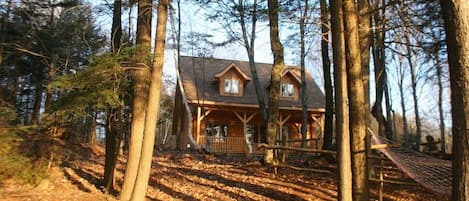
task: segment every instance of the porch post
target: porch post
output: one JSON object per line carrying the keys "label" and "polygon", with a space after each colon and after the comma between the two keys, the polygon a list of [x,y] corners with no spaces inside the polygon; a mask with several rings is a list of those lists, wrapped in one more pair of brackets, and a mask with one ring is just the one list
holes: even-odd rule
{"label": "porch post", "polygon": [[248,156],[252,151],[252,146],[251,148],[249,144],[248,146],[248,140],[246,136],[246,133],[247,123],[253,118],[256,113],[257,112],[255,112],[248,117],[246,112],[243,112],[243,116],[241,116],[238,112],[234,112],[234,113],[243,124],[243,134],[245,139],[244,142],[244,151],[246,156]]}
{"label": "porch post", "polygon": [[198,105],[197,110],[196,126],[196,138],[198,142],[199,140],[200,131],[201,123],[201,107],[199,106]]}
{"label": "porch post", "polygon": [[[284,119],[282,114],[279,115],[279,120],[277,122],[279,125],[279,132],[280,138],[281,138],[283,142],[282,144],[283,146],[287,146],[289,144],[287,143],[288,137],[286,133],[284,136],[283,131],[283,125],[290,119],[291,115],[289,114],[287,115],[285,119]],[[284,163],[286,159],[286,150],[282,151],[282,163]]]}

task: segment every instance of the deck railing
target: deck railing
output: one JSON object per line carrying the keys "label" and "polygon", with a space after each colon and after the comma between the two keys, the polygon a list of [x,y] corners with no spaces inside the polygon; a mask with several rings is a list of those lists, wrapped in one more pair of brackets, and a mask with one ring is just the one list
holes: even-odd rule
{"label": "deck railing", "polygon": [[[210,136],[210,151],[216,153],[231,153],[244,154],[249,153],[249,149],[245,142],[245,137],[228,137]],[[306,148],[313,149],[321,149],[322,141],[319,139],[308,139],[306,143]],[[251,143],[251,154],[264,154],[264,149],[257,149],[258,143]],[[301,148],[301,140],[287,140],[288,147],[294,147]],[[198,141],[200,145],[205,147],[206,140],[204,136],[199,136]],[[278,141],[280,146],[284,142]],[[294,152],[288,151],[286,152],[290,154]]]}
{"label": "deck railing", "polygon": [[[243,137],[226,137],[210,136],[210,151],[216,153],[245,153],[245,141]],[[206,140],[205,136],[200,136],[199,135],[198,142],[201,146],[205,146]]]}

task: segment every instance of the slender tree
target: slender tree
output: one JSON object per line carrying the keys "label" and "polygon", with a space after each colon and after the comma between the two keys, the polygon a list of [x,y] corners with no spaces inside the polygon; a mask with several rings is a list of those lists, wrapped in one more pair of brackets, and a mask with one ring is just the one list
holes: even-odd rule
{"label": "slender tree", "polygon": [[371,19],[372,13],[370,4],[369,0],[359,0],[357,1],[359,12],[359,25],[360,47],[361,55],[362,71],[363,81],[365,89],[365,105],[366,123],[367,127],[371,125],[370,117],[371,113],[370,108],[370,83],[369,79],[370,75],[370,50],[372,33],[371,24]]}
{"label": "slender tree", "polygon": [[375,71],[375,92],[376,90],[375,96],[376,96],[374,105],[372,107],[371,112],[377,121],[379,128],[378,132],[380,136],[386,136],[386,119],[383,114],[382,102],[386,83],[387,75],[385,64],[385,48],[384,44],[385,36],[385,23],[384,8],[380,7],[384,6],[382,1],[377,0],[372,7],[378,11],[375,11],[372,20],[373,24],[375,28],[373,32],[372,42],[373,54],[373,59]]}
{"label": "slender tree", "polygon": [[[277,121],[279,117],[279,108],[280,86],[282,72],[284,68],[284,51],[283,46],[280,41],[279,34],[278,18],[279,14],[279,5],[277,0],[268,0],[268,11],[270,26],[270,37],[271,49],[274,56],[274,62],[271,73],[271,79],[269,93],[269,115],[267,125],[267,141],[269,145],[274,145],[277,132]],[[264,157],[264,161],[268,164],[272,164],[276,163],[276,158],[274,162],[273,151],[269,150]]]}
{"label": "slender tree", "polygon": [[368,200],[368,177],[366,132],[365,95],[363,82],[359,35],[358,30],[358,12],[354,0],[343,0],[344,16],[345,47],[347,70],[347,78],[349,99],[349,103],[350,132],[352,136],[351,144],[352,148],[353,199],[359,201],[364,201]]}
{"label": "slender tree", "polygon": [[[123,121],[121,113],[120,108],[113,109],[115,108],[108,107],[107,111],[106,124],[106,149],[104,177],[103,179],[104,189],[107,193],[114,189],[115,181],[115,168],[117,160],[119,153],[120,141],[121,143],[123,129],[119,127],[121,127],[121,122]],[[121,38],[122,34],[121,21],[121,0],[115,0],[113,8],[113,21],[111,31],[111,50],[114,54],[118,54],[121,46]]]}
{"label": "slender tree", "polygon": [[308,103],[307,92],[306,76],[305,69],[305,58],[306,54],[305,45],[305,30],[306,20],[308,16],[309,4],[308,0],[305,0],[304,11],[303,9],[302,14],[299,25],[300,27],[300,51],[301,85],[301,93],[302,115],[302,124],[301,128],[302,142],[301,146],[304,148],[306,147],[306,139],[308,120],[307,101]]}
{"label": "slender tree", "polygon": [[[408,125],[406,111],[407,113],[406,107],[406,103],[404,91],[404,81],[406,73],[403,64],[399,62],[399,66],[396,69],[396,75],[398,76],[398,80],[397,82],[399,87],[400,103],[401,108],[402,112],[402,118],[404,137],[404,146],[409,146],[409,130]],[[398,57],[399,61],[403,60],[403,56],[402,55],[398,55]]]}
{"label": "slender tree", "polygon": [[156,124],[158,121],[158,117],[160,104],[162,77],[162,72],[164,60],[164,56],[166,32],[167,16],[169,0],[160,0],[157,7],[158,14],[157,17],[157,24],[154,56],[153,63],[153,67],[151,75],[151,82],[149,94],[147,114],[145,120],[145,125],[141,155],[138,168],[138,173],[132,195],[131,200],[134,201],[141,201],[145,200],[151,168],[155,138]]}
{"label": "slender tree", "polygon": [[466,1],[460,0],[442,0],[441,3],[445,25],[446,35],[446,41],[448,48],[448,60],[450,68],[451,95],[451,99],[453,126],[453,178],[452,201],[462,201],[469,200],[469,131],[468,127],[469,123],[469,48],[469,12],[469,5]]}
{"label": "slender tree", "polygon": [[150,54],[151,38],[152,0],[138,0],[137,32],[136,45],[137,45],[135,59],[137,68],[134,73],[132,113],[131,131],[130,138],[129,151],[123,185],[120,197],[121,200],[130,200],[134,187],[138,170],[138,165],[140,160],[145,122],[146,111],[148,100],[148,90],[149,71],[150,67],[148,64],[148,58]]}
{"label": "slender tree", "polygon": [[351,156],[350,137],[348,113],[347,75],[346,70],[345,45],[343,15],[342,0],[330,0],[331,23],[331,27],[333,50],[334,78],[335,88],[335,98],[336,128],[337,149],[338,171],[338,200],[352,200],[352,175],[351,166],[352,168]]}
{"label": "slender tree", "polygon": [[325,0],[320,0],[321,20],[321,52],[323,68],[324,84],[326,103],[325,113],[324,132],[324,138],[323,149],[332,149],[333,132],[334,116],[334,100],[331,70],[331,64],[329,56],[329,20],[328,16],[329,16],[327,1]]}
{"label": "slender tree", "polygon": [[252,78],[255,89],[260,110],[262,114],[264,121],[268,120],[268,115],[266,105],[264,101],[264,93],[260,84],[255,63],[254,57],[254,53],[255,53],[254,49],[256,34],[256,27],[258,11],[257,10],[258,5],[257,0],[254,0],[252,7],[252,11],[251,16],[252,14],[251,29],[250,37],[249,39],[246,24],[245,6],[244,5],[243,0],[238,0],[239,19],[242,30],[242,35],[244,43],[244,47],[245,47],[248,55],[250,71],[251,71]]}

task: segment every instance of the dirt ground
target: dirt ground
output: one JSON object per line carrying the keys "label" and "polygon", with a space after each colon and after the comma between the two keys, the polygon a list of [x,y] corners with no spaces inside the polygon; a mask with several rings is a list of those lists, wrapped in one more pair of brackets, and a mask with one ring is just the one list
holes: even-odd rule
{"label": "dirt ground", "polygon": [[[167,152],[157,154],[153,159],[153,165],[149,188],[147,194],[147,200],[163,201],[174,200],[237,200],[256,201],[277,200],[281,201],[298,200],[337,200],[337,188],[335,166],[323,159],[311,156],[291,160],[290,164],[307,168],[313,168],[332,172],[329,173],[308,172],[283,168],[278,168],[278,174],[274,175],[270,169],[262,165],[257,157],[203,155],[196,153]],[[66,162],[60,166],[51,168],[49,178],[44,180],[36,187],[20,185],[11,180],[5,181],[0,181],[0,200],[10,201],[29,200],[33,201],[40,200],[116,200],[116,196],[122,181],[125,164],[125,159],[121,158],[118,163],[116,192],[109,194],[102,193],[99,183],[103,175],[104,156],[102,148],[97,148],[89,158],[81,158]],[[405,185],[385,184],[384,200],[411,200],[434,201],[448,200],[448,198],[433,193],[417,185]],[[408,182],[412,181],[393,167],[389,167],[387,174],[392,175],[399,180]],[[370,182],[370,200],[377,200],[378,184]]]}

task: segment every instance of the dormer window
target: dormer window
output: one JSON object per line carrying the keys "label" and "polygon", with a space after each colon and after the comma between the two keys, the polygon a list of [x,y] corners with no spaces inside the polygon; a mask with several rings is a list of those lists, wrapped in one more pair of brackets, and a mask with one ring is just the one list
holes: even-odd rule
{"label": "dormer window", "polygon": [[289,68],[284,71],[282,76],[280,88],[280,96],[282,99],[289,100],[298,100],[299,94],[299,90],[301,83],[301,81],[293,68]]}
{"label": "dormer window", "polygon": [[281,86],[281,96],[284,97],[294,97],[294,85],[290,83],[282,83]]}
{"label": "dormer window", "polygon": [[225,79],[224,92],[230,94],[239,94],[239,80],[233,79]]}
{"label": "dormer window", "polygon": [[222,71],[216,74],[215,77],[219,82],[219,91],[221,96],[243,96],[244,94],[244,89],[246,84],[251,78],[242,71],[239,67],[234,64],[231,64]]}

